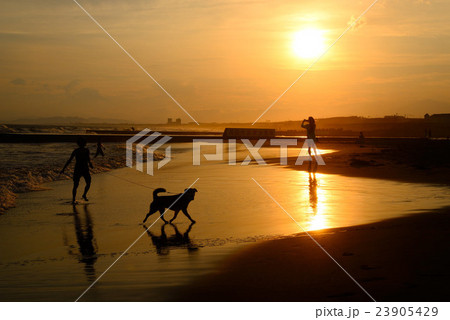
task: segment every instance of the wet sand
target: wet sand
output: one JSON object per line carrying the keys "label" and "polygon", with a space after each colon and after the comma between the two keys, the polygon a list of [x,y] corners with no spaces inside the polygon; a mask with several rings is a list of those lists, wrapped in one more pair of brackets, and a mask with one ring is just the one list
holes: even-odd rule
{"label": "wet sand", "polygon": [[[44,184],[52,181],[72,179],[74,160],[64,174],[59,173],[75,147],[73,143],[19,144],[0,143],[0,163],[0,214],[6,213],[8,209],[14,207],[17,199],[21,194],[32,191],[40,191],[45,190]],[[96,150],[96,145],[89,145],[92,159],[94,166],[90,171],[93,174],[104,172],[123,167],[125,166],[125,145],[116,143],[104,143],[106,157],[99,156],[94,158]],[[153,155],[155,159],[161,159],[162,154],[157,152]]]}
{"label": "wet sand", "polygon": [[[397,182],[388,173],[380,174],[392,180],[366,179],[356,177],[370,177],[368,170],[380,170],[391,166],[350,165],[355,156],[368,162],[377,154],[381,154],[379,161],[395,158],[395,153],[387,158],[384,146],[363,147],[353,144],[338,145],[322,144],[320,148],[336,149],[337,153],[324,155],[327,166],[317,168],[341,175],[317,174],[316,182],[305,172],[284,169],[277,166],[233,166],[213,162],[197,167],[192,167],[192,156],[184,151],[191,145],[174,146],[174,160],[152,177],[128,168],[95,175],[91,202],[87,207],[79,206],[76,213],[69,204],[71,181],[58,181],[45,186],[53,190],[26,194],[18,201],[18,206],[2,216],[0,238],[1,256],[0,299],[7,301],[73,301],[144,229],[139,225],[150,199],[151,187],[165,187],[170,191],[181,191],[198,177],[198,195],[190,207],[192,215],[198,222],[191,230],[183,216],[176,224],[180,233],[189,235],[189,243],[178,241],[174,227],[167,226],[168,236],[176,239],[160,251],[151,235],[147,235],[84,297],[82,301],[141,301],[192,300],[245,301],[258,300],[277,301],[368,300],[334,263],[304,235],[279,239],[299,232],[298,228],[250,179],[255,178],[304,226],[309,230],[365,224],[382,220],[387,221],[372,225],[317,231],[318,241],[362,283],[377,300],[440,300],[429,284],[446,283],[448,265],[446,258],[447,215],[442,211],[421,215],[417,213],[448,205],[449,189],[443,185]],[[420,296],[409,297],[411,286],[425,289]],[[419,169],[411,168],[410,164],[401,164],[413,178]],[[163,224],[159,223],[150,231],[157,237],[161,234]],[[263,150],[268,155],[276,156],[277,150]],[[387,219],[413,213],[410,218]],[[400,274],[397,283],[390,274]],[[191,251],[193,243],[198,249]],[[409,181],[405,173],[403,181]],[[300,170],[309,168],[305,164]]]}
{"label": "wet sand", "polygon": [[[439,184],[450,185],[450,140],[406,139],[383,139],[366,139],[364,143],[356,143],[356,138],[353,142],[343,141],[339,143],[333,142],[318,142],[317,147],[321,149],[329,149],[336,151],[322,156],[326,165],[317,167],[317,173],[336,174],[353,177],[362,177],[406,182]],[[295,165],[296,157],[288,157],[288,167],[295,170],[308,170],[308,165]],[[279,163],[279,159],[270,159],[269,163],[275,164]]]}
{"label": "wet sand", "polygon": [[[450,247],[448,246],[450,226],[450,207],[427,213],[370,224],[352,227],[314,231],[310,233],[341,266],[377,301],[449,301],[450,297],[448,290],[450,283]],[[174,300],[181,301],[372,301],[306,234],[300,234],[293,237],[269,241],[246,248],[228,259],[217,273],[201,279],[182,289]]]}
{"label": "wet sand", "polygon": [[[390,219],[380,222],[345,228],[326,229],[310,233],[376,301],[449,301],[450,295],[447,289],[450,284],[450,250],[448,246],[450,223],[450,206],[422,214]],[[370,297],[360,288],[303,232],[293,237],[268,241],[245,248],[225,261],[221,269],[216,273],[205,278],[199,279],[181,290],[175,300],[188,301],[372,301]],[[323,155],[326,166],[317,166],[317,172],[354,177],[363,177],[417,183],[450,185],[450,141],[420,140],[393,144],[388,141],[380,141],[361,144],[319,144],[319,148],[334,149],[338,152]],[[295,157],[288,159],[288,168],[298,170],[308,170],[307,166],[295,166]],[[270,163],[277,164],[278,159],[272,159]]]}

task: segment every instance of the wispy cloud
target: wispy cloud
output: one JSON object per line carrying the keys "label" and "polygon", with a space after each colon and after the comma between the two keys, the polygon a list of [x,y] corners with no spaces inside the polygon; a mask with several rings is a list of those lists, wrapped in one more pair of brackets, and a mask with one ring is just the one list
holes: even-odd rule
{"label": "wispy cloud", "polygon": [[25,80],[21,78],[17,78],[15,79],[10,81],[11,84],[16,85],[24,85],[26,84],[26,80]]}

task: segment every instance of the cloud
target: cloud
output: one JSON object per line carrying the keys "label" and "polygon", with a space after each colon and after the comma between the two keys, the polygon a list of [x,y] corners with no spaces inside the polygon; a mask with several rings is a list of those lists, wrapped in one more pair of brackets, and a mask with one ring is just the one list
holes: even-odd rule
{"label": "cloud", "polygon": [[79,90],[72,95],[72,98],[76,99],[78,103],[79,102],[86,102],[90,103],[97,102],[103,100],[104,100],[104,98],[99,92],[99,91],[93,88],[86,87]]}
{"label": "cloud", "polygon": [[90,87],[80,87],[81,80],[75,79],[70,81],[65,85],[56,86],[59,89],[64,91],[66,101],[72,100],[73,102],[80,103],[88,103],[90,104],[105,100],[105,96],[104,98],[97,89]]}
{"label": "cloud", "polygon": [[26,84],[26,80],[25,80],[21,78],[17,78],[15,79],[10,81],[11,84],[16,85],[24,85]]}
{"label": "cloud", "polygon": [[76,79],[74,79],[65,85],[60,87],[65,91],[65,92],[68,96],[69,95],[73,93],[75,88],[79,85],[80,81]]}

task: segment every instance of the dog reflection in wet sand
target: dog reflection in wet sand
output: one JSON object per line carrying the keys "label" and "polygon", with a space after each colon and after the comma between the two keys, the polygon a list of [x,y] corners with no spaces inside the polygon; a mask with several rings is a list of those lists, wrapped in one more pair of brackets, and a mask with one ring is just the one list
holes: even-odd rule
{"label": "dog reflection in wet sand", "polygon": [[158,194],[162,192],[166,192],[166,190],[162,188],[157,188],[153,193],[153,199],[148,213],[143,221],[144,224],[149,216],[159,211],[161,219],[166,223],[169,223],[164,217],[164,213],[166,208],[174,211],[174,215],[170,222],[171,223],[176,219],[179,212],[182,211],[185,216],[193,223],[196,221],[192,219],[187,210],[189,203],[194,200],[195,194],[198,190],[194,188],[185,189],[185,193],[168,196],[159,196]]}
{"label": "dog reflection in wet sand", "polygon": [[[189,233],[191,230],[194,223],[191,223],[188,228],[183,234],[179,232],[178,228],[172,224],[163,224],[161,227],[161,234],[162,235],[158,236],[149,231],[144,224],[144,229],[146,229],[147,233],[156,249],[158,255],[165,255],[169,254],[171,248],[186,248],[190,252],[198,250],[198,246],[193,243],[189,237]],[[173,235],[167,236],[166,231],[166,226],[171,225],[174,230],[175,234]]]}

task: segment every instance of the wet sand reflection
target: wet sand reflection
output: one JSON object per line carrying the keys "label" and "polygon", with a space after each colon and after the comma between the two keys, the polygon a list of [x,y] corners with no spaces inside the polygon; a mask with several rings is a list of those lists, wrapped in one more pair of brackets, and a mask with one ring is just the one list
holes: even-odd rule
{"label": "wet sand reflection", "polygon": [[[146,231],[156,249],[157,255],[168,255],[171,249],[176,248],[186,248],[189,253],[197,251],[199,247],[193,243],[189,236],[189,232],[190,233],[194,224],[195,223],[191,223],[183,234],[179,232],[177,226],[173,224],[163,224],[161,227],[161,234],[158,236],[149,230]],[[166,229],[167,225],[171,227],[175,233],[174,235],[167,236]],[[144,225],[144,229],[149,228]]]}
{"label": "wet sand reflection", "polygon": [[78,257],[79,262],[84,264],[84,271],[86,275],[88,281],[91,282],[96,279],[95,268],[95,264],[97,260],[97,247],[93,230],[93,221],[89,209],[88,205],[83,205],[83,211],[84,215],[82,217],[78,208],[75,204],[73,207],[73,212],[75,232],[77,240],[79,252]]}

